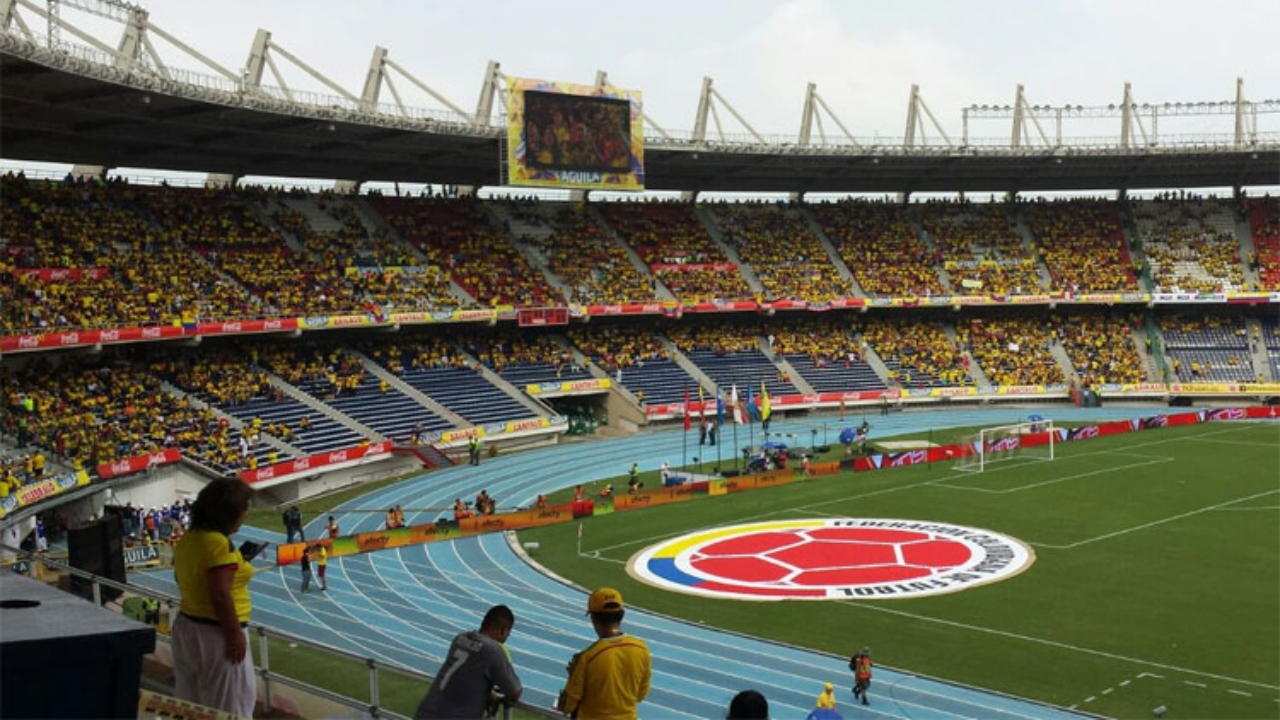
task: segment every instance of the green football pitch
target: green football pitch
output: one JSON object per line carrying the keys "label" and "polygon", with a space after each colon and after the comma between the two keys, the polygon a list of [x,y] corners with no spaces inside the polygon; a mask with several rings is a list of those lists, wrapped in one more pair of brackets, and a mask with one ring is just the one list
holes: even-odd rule
{"label": "green football pitch", "polygon": [[[884,665],[1107,716],[1150,717],[1154,707],[1169,707],[1167,717],[1280,718],[1280,424],[1233,422],[1148,431],[1057,445],[1055,461],[1015,458],[980,473],[959,473],[942,464],[822,477],[800,483],[591,518],[583,522],[582,553],[577,552],[577,523],[520,531],[521,540],[540,541],[535,561],[585,587],[617,585],[632,605],[734,631],[842,655],[866,644]],[[651,544],[692,531],[750,521],[830,517],[897,518],[943,522],[991,530],[1016,538],[1033,548],[1036,563],[1016,577],[956,593],[916,599],[748,602],[677,594],[641,583],[627,574],[627,560]]]}

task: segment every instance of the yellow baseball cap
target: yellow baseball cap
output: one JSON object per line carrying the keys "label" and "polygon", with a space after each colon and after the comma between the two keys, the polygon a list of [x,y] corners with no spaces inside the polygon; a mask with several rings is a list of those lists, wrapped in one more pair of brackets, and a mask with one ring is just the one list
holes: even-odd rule
{"label": "yellow baseball cap", "polygon": [[620,592],[613,588],[607,587],[601,587],[596,590],[590,595],[588,603],[588,613],[599,612],[616,612],[624,609],[624,604]]}

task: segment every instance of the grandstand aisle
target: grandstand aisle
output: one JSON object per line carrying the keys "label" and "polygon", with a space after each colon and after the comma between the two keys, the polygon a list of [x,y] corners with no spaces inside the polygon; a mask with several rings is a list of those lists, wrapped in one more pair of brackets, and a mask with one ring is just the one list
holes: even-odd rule
{"label": "grandstand aisle", "polygon": [[[437,668],[453,634],[474,625],[489,605],[508,603],[517,615],[517,626],[509,646],[531,703],[549,707],[564,683],[567,658],[594,639],[583,615],[586,591],[543,574],[522,559],[500,533],[330,560],[328,593],[298,594],[299,574],[293,566],[264,571],[252,586],[256,621],[295,635],[429,673]],[[719,717],[736,691],[753,686],[767,694],[775,717],[802,717],[811,709],[815,686],[826,679],[843,682],[848,674],[847,659],[723,632],[634,609],[628,613],[627,629],[650,643],[654,657],[654,687],[640,714],[649,717]],[[647,470],[680,458],[682,438],[678,430],[552,448],[490,459],[478,466],[458,466],[379,490],[351,502],[334,513],[347,533],[380,529],[385,508],[403,504],[410,524],[436,520],[457,497],[471,498],[483,488],[498,500],[500,509],[530,504],[538,494],[626,472],[633,459]],[[850,716],[900,718],[1077,718],[1068,711],[895,672],[881,666],[875,677],[882,701],[853,711]],[[925,430],[1015,422],[1035,411],[1058,422],[1157,415],[1155,408],[1037,409],[1001,408],[869,416],[876,438]],[[170,572],[134,573],[132,582],[176,595]],[[822,420],[803,422],[774,421],[773,432],[795,435],[804,444]],[[283,534],[258,528],[244,528],[240,535],[282,542]],[[853,415],[843,424],[828,418],[831,436],[862,418]],[[325,518],[311,518],[309,536],[319,536]]]}

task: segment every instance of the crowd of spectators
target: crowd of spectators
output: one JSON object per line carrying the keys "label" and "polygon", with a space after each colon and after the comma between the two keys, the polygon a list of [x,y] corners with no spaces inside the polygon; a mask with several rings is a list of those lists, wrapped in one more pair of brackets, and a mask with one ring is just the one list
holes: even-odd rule
{"label": "crowd of spectators", "polygon": [[525,238],[524,242],[535,245],[547,257],[550,268],[570,289],[570,300],[575,303],[612,305],[655,301],[654,282],[640,273],[634,266],[628,253],[595,222],[585,205],[576,204],[531,217],[532,222],[549,225],[554,231],[543,239]]}
{"label": "crowd of spectators", "polygon": [[620,237],[632,247],[661,283],[684,303],[752,299],[754,295],[739,271],[720,249],[690,205],[682,203],[613,203],[601,206],[605,217]]}
{"label": "crowd of spectators", "polygon": [[848,321],[831,318],[804,319],[782,323],[770,323],[762,330],[770,340],[772,351],[781,356],[805,355],[818,368],[834,365],[848,366],[853,363],[862,361],[865,355],[856,325]]}
{"label": "crowd of spectators", "polygon": [[403,376],[407,370],[456,368],[471,367],[466,356],[449,342],[439,337],[424,336],[410,340],[402,339],[391,342],[380,341],[376,343],[366,342],[361,344],[362,351],[376,363],[386,368],[397,377]]}
{"label": "crowd of spectators", "polygon": [[[291,247],[281,229],[272,227],[260,218],[270,197],[256,194],[244,195],[225,189],[149,189],[146,194],[152,214],[170,239],[180,242],[248,290],[258,302],[258,315],[268,317],[347,314],[377,310],[371,299],[361,294],[355,285],[347,281],[343,268]],[[286,220],[294,227],[300,223]]]}
{"label": "crowd of spectators", "polygon": [[1146,381],[1142,358],[1138,352],[1133,333],[1142,326],[1142,321],[1135,313],[1123,315],[1081,315],[1053,316],[1048,320],[1052,335],[1060,344],[1070,359],[1081,386],[1089,387],[1101,384],[1128,384]]}
{"label": "crowd of spectators", "polygon": [[965,346],[993,385],[1002,386],[1037,385],[1054,385],[1066,382],[1063,371],[1051,352],[1052,336],[1043,321],[1023,318],[975,318],[966,323],[958,323],[957,338]]}
{"label": "crowd of spectators", "polygon": [[960,345],[950,339],[941,323],[923,320],[910,320],[898,318],[872,318],[863,323],[861,335],[866,342],[882,359],[893,361],[903,369],[901,374],[891,370],[889,381],[907,388],[920,386],[924,380],[933,379],[952,386],[971,386],[975,384],[969,372],[969,359]]}
{"label": "crowd of spectators", "polygon": [[366,370],[360,359],[343,348],[331,345],[298,347],[278,345],[264,345],[258,351],[256,362],[294,386],[305,386],[308,393],[323,398],[334,398],[356,394],[364,378]]}
{"label": "crowd of spectators", "polygon": [[[163,325],[215,317],[240,317],[254,312],[254,301],[240,288],[220,276],[210,265],[193,259],[191,250],[175,242],[148,220],[148,189],[133,187],[121,181],[68,180],[60,183],[27,180],[22,174],[0,176],[0,236],[6,241],[0,257],[0,322],[8,333]],[[44,276],[37,270],[58,271],[58,277]],[[14,274],[15,269],[30,269],[30,274]]]}
{"label": "crowd of spectators", "polygon": [[445,282],[451,280],[470,297],[471,303],[462,303],[456,298],[437,295],[432,302],[454,306],[465,304],[482,307],[511,306],[526,307],[563,306],[565,302],[561,294],[550,286],[541,272],[532,267],[504,230],[492,224],[481,201],[473,198],[442,198],[370,197],[368,201],[397,233],[425,256],[427,265],[435,268]]}
{"label": "crowd of spectators", "polygon": [[783,205],[721,204],[713,206],[713,214],[719,221],[725,241],[735,248],[742,261],[750,265],[765,291],[765,300],[795,299],[818,303],[854,296],[852,285],[840,275],[819,238],[809,227],[798,210]]}
{"label": "crowd of spectators", "polygon": [[534,364],[554,366],[560,369],[567,369],[575,364],[570,350],[562,346],[545,333],[533,333],[475,328],[469,328],[453,334],[453,340],[461,345],[483,365],[499,374],[509,366]]}
{"label": "crowd of spectators", "polygon": [[1155,292],[1217,292],[1242,290],[1245,286],[1240,244],[1234,235],[1234,218],[1229,207],[1221,201],[1193,196],[1133,202],[1133,213]]}
{"label": "crowd of spectators", "polygon": [[1104,200],[1074,200],[1033,202],[1026,206],[1031,229],[1041,256],[1049,271],[1053,290],[1077,293],[1137,292],[1138,288],[1133,261],[1124,237],[1119,207],[1115,202]]}
{"label": "crowd of spectators", "polygon": [[727,321],[710,321],[696,324],[686,323],[675,326],[666,334],[681,352],[709,351],[719,355],[759,351],[759,346],[755,331]]}
{"label": "crowd of spectators", "polygon": [[1260,289],[1268,291],[1280,291],[1280,199],[1268,196],[1246,200],[1246,207],[1255,249],[1250,259],[1252,267],[1258,275]]}
{"label": "crowd of spectators", "polygon": [[247,459],[230,428],[209,409],[194,407],[187,398],[163,390],[161,377],[144,365],[105,357],[86,360],[59,357],[56,361],[39,357],[19,368],[4,368],[0,375],[4,395],[11,400],[3,408],[3,427],[17,439],[20,447],[30,445],[50,450],[57,459],[70,467],[91,470],[99,465],[175,447],[180,448],[186,455],[219,469],[242,467]]}
{"label": "crowd of spectators", "polygon": [[921,224],[938,250],[940,260],[949,274],[953,291],[961,295],[977,295],[988,294],[1005,296],[1035,294],[1043,290],[1034,256],[1018,233],[1010,206],[1002,203],[932,202],[917,206]]}
{"label": "crowd of spectators", "polygon": [[569,327],[567,335],[576,347],[593,362],[609,373],[653,361],[670,360],[670,353],[652,330],[620,326],[604,327],[594,324]]}
{"label": "crowd of spectators", "polygon": [[915,297],[947,294],[935,268],[939,260],[938,252],[920,237],[899,205],[888,202],[844,201],[814,205],[810,208],[826,235],[836,246],[843,261],[853,274],[859,286],[868,296]]}

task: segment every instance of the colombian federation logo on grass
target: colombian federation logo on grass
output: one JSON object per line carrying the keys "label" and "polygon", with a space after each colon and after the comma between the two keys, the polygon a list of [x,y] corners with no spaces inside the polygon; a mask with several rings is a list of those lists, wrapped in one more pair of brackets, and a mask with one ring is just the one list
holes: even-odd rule
{"label": "colombian federation logo on grass", "polygon": [[991,531],[943,523],[892,519],[807,519],[753,523],[709,529],[659,543],[636,554],[629,562],[629,572],[644,582],[674,591],[710,597],[755,600],[809,599],[813,600],[913,598],[954,592],[1012,577],[1034,563],[1034,552],[1020,541]]}

